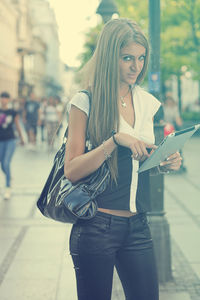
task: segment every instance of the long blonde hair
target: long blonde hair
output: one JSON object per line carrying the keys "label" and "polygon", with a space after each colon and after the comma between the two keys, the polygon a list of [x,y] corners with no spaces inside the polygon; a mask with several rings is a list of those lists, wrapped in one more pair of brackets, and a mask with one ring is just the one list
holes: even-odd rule
{"label": "long blonde hair", "polygon": [[[120,19],[115,19],[108,22],[103,29],[98,40],[96,49],[92,57],[82,70],[82,78],[84,79],[83,88],[90,88],[92,94],[92,98],[88,126],[88,131],[91,143],[95,147],[99,146],[102,142],[110,137],[113,130],[119,131],[119,117],[118,102],[119,94],[118,96],[119,88],[119,58],[121,49],[132,42],[142,45],[146,50],[144,65],[142,70],[137,79],[136,84],[139,84],[143,79],[145,75],[148,63],[149,53],[149,46],[146,38],[137,24],[131,20],[122,18]],[[117,166],[117,151],[114,151],[111,158],[108,161],[112,179],[116,182],[118,173]]]}

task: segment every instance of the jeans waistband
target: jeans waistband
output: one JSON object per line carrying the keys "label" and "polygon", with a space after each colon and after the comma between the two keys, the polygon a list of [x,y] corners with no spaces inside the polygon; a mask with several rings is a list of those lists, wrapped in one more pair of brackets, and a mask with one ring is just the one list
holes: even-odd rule
{"label": "jeans waistband", "polygon": [[130,223],[130,222],[138,219],[142,219],[146,217],[146,213],[139,213],[135,214],[132,216],[128,217],[122,216],[118,216],[107,213],[101,212],[102,211],[97,211],[97,213],[95,217],[107,220],[118,221],[124,223]]}

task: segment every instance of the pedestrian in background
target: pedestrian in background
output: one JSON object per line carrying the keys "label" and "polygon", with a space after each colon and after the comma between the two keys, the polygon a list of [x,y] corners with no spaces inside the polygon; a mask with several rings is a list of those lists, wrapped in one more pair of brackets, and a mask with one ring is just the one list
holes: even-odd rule
{"label": "pedestrian in background", "polygon": [[46,139],[45,134],[45,114],[48,100],[46,99],[48,98],[43,98],[41,99],[40,110],[40,122],[41,136],[41,140],[43,143]]}
{"label": "pedestrian in background", "polygon": [[38,102],[38,100],[33,92],[30,95],[30,97],[26,102],[24,106],[24,115],[23,117],[26,130],[28,137],[29,146],[31,149],[35,149],[36,144],[37,132],[37,126],[40,125],[40,105]]}
{"label": "pedestrian in background", "polygon": [[[164,101],[163,109],[164,113],[164,120],[165,124],[164,129],[164,136],[166,136],[176,131],[180,130],[183,124],[183,122],[179,112],[178,107],[174,99],[171,95],[167,95]],[[184,159],[182,150],[180,150],[180,153],[182,157],[182,163],[179,169],[176,173],[183,173],[187,171],[187,170],[184,164]]]}
{"label": "pedestrian in background", "polygon": [[172,96],[170,96],[168,95],[165,99],[163,107],[164,113],[164,120],[166,124],[164,129],[165,135],[165,136],[177,130],[181,130],[180,129],[183,123],[179,113],[178,107]]}
{"label": "pedestrian in background", "polygon": [[55,96],[54,98],[57,111],[58,115],[58,123],[59,121],[58,127],[56,133],[58,137],[60,136],[60,132],[62,128],[62,124],[63,114],[64,109],[63,105],[59,96]]}
{"label": "pedestrian in background", "polygon": [[47,142],[49,147],[52,148],[53,148],[54,142],[55,142],[56,132],[58,129],[59,124],[60,120],[60,112],[58,111],[55,99],[51,96],[52,97],[49,97],[45,111],[45,124],[47,132]]}
{"label": "pedestrian in background", "polygon": [[[100,36],[93,56],[84,69],[82,76],[86,81],[82,88],[91,91],[91,102],[85,93],[79,92],[72,98],[69,108],[68,138],[66,148],[65,165],[64,169],[65,175],[72,183],[78,181],[92,173],[107,161],[111,175],[111,182],[103,193],[96,197],[98,211],[95,217],[88,221],[78,221],[72,228],[70,239],[70,250],[76,274],[78,296],[78,300],[110,300],[113,280],[113,271],[115,266],[122,284],[126,299],[145,300],[158,300],[158,284],[152,239],[146,216],[146,212],[150,209],[148,201],[148,171],[138,175],[137,171],[139,166],[149,155],[148,150],[154,149],[153,117],[161,104],[156,98],[142,89],[139,85],[142,81],[147,69],[149,54],[149,46],[146,38],[136,23],[127,19],[113,19],[106,24]],[[178,152],[169,157],[168,161],[162,162],[160,166],[151,170],[153,174],[170,170],[178,170],[181,164],[181,158]],[[85,153],[85,147],[87,132],[92,148],[90,152]]]}
{"label": "pedestrian in background", "polygon": [[[198,99],[195,100],[197,101],[188,104],[185,109],[185,112],[198,113],[200,114],[200,99],[199,97]],[[200,115],[199,116],[199,121],[200,119]]]}
{"label": "pedestrian in background", "polygon": [[21,131],[19,120],[19,115],[17,111],[10,106],[10,101],[11,101],[9,93],[3,91],[0,96],[0,158],[1,168],[4,174],[5,174],[6,186],[4,195],[4,199],[9,199],[11,195],[11,172],[10,167],[12,158],[16,148],[16,138],[14,130],[14,124],[18,134],[19,138],[22,145],[24,145],[23,137]]}

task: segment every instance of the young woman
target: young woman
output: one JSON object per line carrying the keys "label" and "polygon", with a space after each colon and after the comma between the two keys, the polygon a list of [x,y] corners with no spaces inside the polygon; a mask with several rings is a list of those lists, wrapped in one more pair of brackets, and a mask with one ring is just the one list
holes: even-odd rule
{"label": "young woman", "polygon": [[11,195],[11,181],[10,166],[11,162],[16,146],[16,139],[14,129],[14,124],[15,126],[17,131],[22,145],[24,142],[21,131],[19,120],[19,116],[16,110],[13,109],[9,107],[10,97],[9,93],[5,92],[2,92],[0,96],[0,158],[1,168],[3,172],[5,175],[6,183],[6,187],[4,195],[4,199],[9,199]]}
{"label": "young woman", "polygon": [[180,130],[180,129],[182,125],[182,120],[179,113],[178,107],[175,101],[172,96],[169,95],[165,98],[163,107],[164,115],[164,120],[166,123],[165,130],[167,135],[167,130],[168,128],[170,132],[170,125],[171,127],[171,132],[168,133],[168,134],[176,130]]}
{"label": "young woman", "polygon": [[[112,180],[106,190],[96,198],[98,209],[97,215],[90,221],[79,221],[72,229],[70,240],[70,250],[76,272],[78,300],[111,300],[113,270],[115,265],[124,290],[126,300],[158,300],[158,284],[152,240],[146,217],[146,211],[148,211],[148,188],[146,180],[147,172],[142,173],[138,178],[137,172],[139,164],[149,156],[149,150],[154,149],[153,117],[161,104],[157,99],[139,87],[145,75],[147,67],[149,54],[149,48],[147,40],[136,23],[127,19],[115,19],[106,24],[100,36],[94,55],[86,66],[84,78],[88,75],[85,87],[91,91],[91,104],[86,93],[78,93],[72,98],[69,110],[69,128],[65,162],[65,176],[73,182],[77,181],[98,169],[106,159],[109,166]],[[155,173],[161,170],[177,170],[181,163],[180,153],[175,153],[156,170],[151,171]],[[92,150],[85,154],[86,132],[88,132]]]}
{"label": "young woman", "polygon": [[52,148],[55,140],[55,134],[57,129],[58,129],[60,118],[60,114],[56,106],[56,102],[54,98],[55,97],[49,97],[45,111],[45,122],[47,133],[47,142],[49,147]]}

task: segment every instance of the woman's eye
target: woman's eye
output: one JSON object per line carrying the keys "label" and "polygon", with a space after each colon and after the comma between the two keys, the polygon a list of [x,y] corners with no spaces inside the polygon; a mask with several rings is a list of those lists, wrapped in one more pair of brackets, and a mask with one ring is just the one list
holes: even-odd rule
{"label": "woman's eye", "polygon": [[123,59],[125,61],[131,61],[131,57],[129,56],[124,56]]}
{"label": "woman's eye", "polygon": [[[133,56],[127,55],[122,57],[123,61],[127,62],[132,61],[136,60],[135,59],[135,57]],[[140,61],[144,61],[145,57],[145,55],[140,55],[142,56],[138,57],[139,62]]]}
{"label": "woman's eye", "polygon": [[145,56],[143,55],[139,57],[140,62],[141,61],[145,59]]}

